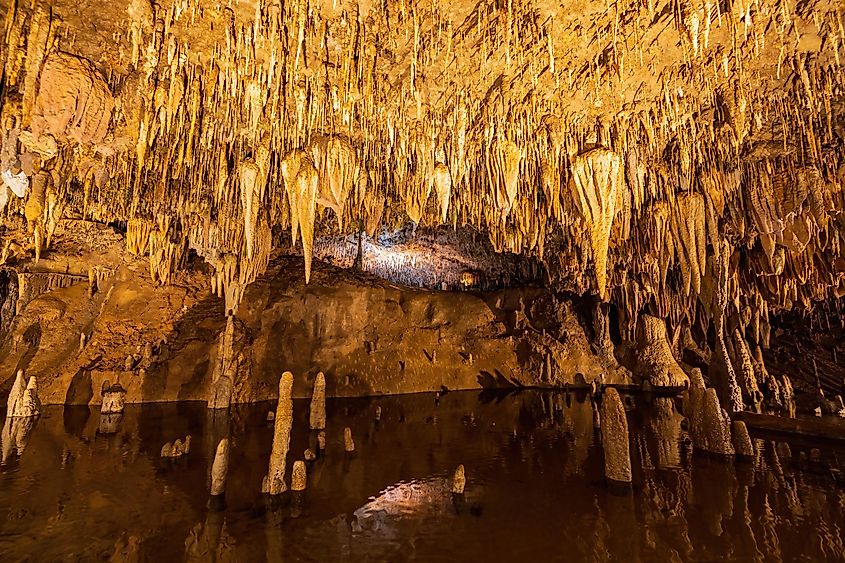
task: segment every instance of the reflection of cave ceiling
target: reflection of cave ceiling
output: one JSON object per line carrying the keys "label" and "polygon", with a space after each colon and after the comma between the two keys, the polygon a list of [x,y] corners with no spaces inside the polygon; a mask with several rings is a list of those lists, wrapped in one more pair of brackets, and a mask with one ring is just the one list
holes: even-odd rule
{"label": "reflection of cave ceiling", "polygon": [[425,225],[468,224],[487,233],[495,248],[540,257],[563,289],[595,293],[618,304],[629,328],[644,305],[674,321],[718,317],[729,307],[743,318],[771,308],[786,308],[843,293],[842,210],[845,13],[836,2],[789,1],[563,2],[504,0],[497,2],[240,2],[230,9],[204,0],[107,2],[84,0],[7,4],[1,93],[4,134],[1,165],[9,189],[3,189],[8,255],[39,256],[63,216],[126,224],[128,252],[150,256],[152,277],[167,284],[190,247],[214,267],[214,287],[234,307],[248,284],[265,269],[271,251],[303,243],[308,264],[315,235],[393,227],[409,220]]}

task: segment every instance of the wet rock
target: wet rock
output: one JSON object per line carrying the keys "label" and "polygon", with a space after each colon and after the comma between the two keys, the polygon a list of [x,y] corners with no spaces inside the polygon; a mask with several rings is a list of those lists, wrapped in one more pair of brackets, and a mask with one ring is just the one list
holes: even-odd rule
{"label": "wet rock", "polygon": [[30,417],[37,416],[40,412],[41,405],[38,397],[36,377],[30,377],[28,381],[25,381],[25,375],[23,370],[18,370],[7,401],[7,418]]}
{"label": "wet rock", "polygon": [[218,444],[211,470],[211,478],[210,495],[215,496],[222,495],[225,491],[226,478],[228,473],[229,455],[229,440],[223,437]]}
{"label": "wet rock", "polygon": [[280,494],[288,490],[284,479],[287,453],[288,453],[292,423],[293,409],[292,399],[293,375],[290,371],[285,371],[279,382],[279,396],[275,417],[273,442],[268,471],[265,481],[262,487],[264,492],[274,495]]}
{"label": "wet rock", "polygon": [[323,372],[319,372],[315,379],[310,407],[310,413],[309,422],[311,430],[321,430],[326,428],[326,382]]}
{"label": "wet rock", "polygon": [[732,440],[730,419],[726,412],[721,408],[715,388],[708,388],[705,392],[702,405],[701,424],[701,449],[710,453],[726,456],[732,456],[735,452]]}
{"label": "wet rock", "polygon": [[317,436],[318,448],[319,451],[321,452],[325,451],[326,447],[326,436],[325,431],[320,431]]}
{"label": "wet rock", "polygon": [[737,456],[747,459],[752,459],[754,456],[754,449],[752,440],[748,432],[745,422],[736,420],[732,422],[732,431],[734,449]]}
{"label": "wet rock", "polygon": [[351,428],[347,427],[344,430],[344,448],[345,452],[353,452],[355,449],[355,444],[352,437],[352,433]]}
{"label": "wet rock", "polygon": [[28,443],[29,437],[37,419],[34,417],[8,417],[7,415],[0,436],[0,461],[4,466],[15,454],[18,456],[22,455]]}
{"label": "wet rock", "polygon": [[107,435],[116,433],[120,430],[120,425],[123,419],[123,413],[107,414],[101,413],[100,416],[97,432],[100,434]]}
{"label": "wet rock", "polygon": [[101,414],[112,414],[123,413],[125,406],[125,402],[126,390],[118,383],[111,385],[104,385],[101,409]]}
{"label": "wet rock", "polygon": [[316,460],[316,454],[309,448],[304,451],[304,458],[306,462],[311,462],[315,460]]}
{"label": "wet rock", "polygon": [[631,462],[630,458],[628,426],[624,408],[618,392],[613,388],[608,388],[603,397],[601,409],[601,431],[605,462],[605,473],[608,480],[624,483],[631,483],[632,477]]}
{"label": "wet rock", "polygon": [[463,463],[457,467],[455,471],[452,479],[451,490],[453,494],[464,494],[466,482],[465,469]]}
{"label": "wet rock", "polygon": [[292,481],[291,490],[295,492],[306,490],[307,478],[305,462],[298,460],[294,462],[292,470]]}

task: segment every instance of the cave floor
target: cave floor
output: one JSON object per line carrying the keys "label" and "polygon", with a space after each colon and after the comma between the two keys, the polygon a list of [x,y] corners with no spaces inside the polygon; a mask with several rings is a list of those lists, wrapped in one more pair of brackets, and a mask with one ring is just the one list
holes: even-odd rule
{"label": "cave floor", "polygon": [[[530,391],[501,394],[487,391],[328,400],[327,451],[310,466],[305,496],[270,499],[259,494],[271,447],[273,429],[265,419],[271,403],[236,406],[228,414],[209,410],[201,403],[129,405],[123,415],[108,416],[87,407],[46,407],[30,432],[11,439],[8,428],[3,435],[3,464],[0,470],[0,550],[4,561],[37,560],[434,561],[723,560],[842,560],[845,523],[844,448],[835,444],[811,444],[755,438],[756,460],[737,462],[692,455],[678,399],[627,397],[634,484],[632,492],[612,491],[603,480],[603,456],[590,400],[585,395]],[[217,441],[230,438],[230,460],[224,511],[207,509],[209,472]],[[308,401],[296,400],[287,470],[317,439],[308,429]],[[175,460],[159,457],[163,443],[192,435],[190,454]],[[450,494],[451,474],[460,463],[466,467],[467,483],[463,498]],[[343,448],[343,427],[351,428],[357,451],[348,455]]]}

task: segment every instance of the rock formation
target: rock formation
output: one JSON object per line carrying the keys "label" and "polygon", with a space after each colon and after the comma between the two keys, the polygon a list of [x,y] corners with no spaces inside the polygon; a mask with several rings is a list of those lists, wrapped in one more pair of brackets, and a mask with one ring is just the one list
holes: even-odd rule
{"label": "rock formation", "polygon": [[601,412],[601,428],[602,444],[604,452],[605,475],[610,482],[630,483],[632,479],[631,462],[629,448],[629,442],[628,425],[625,410],[619,394],[615,388],[608,388],[602,397]]}
{"label": "rock formation", "polygon": [[215,496],[224,495],[229,462],[229,441],[226,437],[220,440],[217,446],[211,470],[211,478],[210,495]]}
{"label": "rock formation", "polygon": [[18,371],[7,401],[7,409],[6,414],[7,418],[25,418],[37,416],[40,412],[41,404],[38,397],[36,377],[31,377],[25,381],[25,377],[23,369]]}
{"label": "rock formation", "polygon": [[464,494],[466,483],[465,469],[463,463],[456,468],[453,476],[451,484],[451,489],[452,493],[460,495]]}
{"label": "rock formation", "polygon": [[291,490],[295,492],[305,491],[307,479],[305,462],[298,460],[294,462],[292,470],[291,486]]}
{"label": "rock formation", "polygon": [[326,382],[323,372],[319,372],[316,377],[314,383],[310,406],[309,425],[312,430],[323,430],[326,426]]}
{"label": "rock formation", "polygon": [[288,490],[285,480],[286,459],[289,447],[292,423],[293,411],[292,396],[293,374],[287,371],[282,374],[279,384],[279,397],[275,417],[272,449],[270,457],[268,473],[262,486],[262,491],[276,496]]}
{"label": "rock formation", "polygon": [[343,432],[344,452],[349,453],[354,452],[355,448],[355,444],[353,439],[352,434],[351,428],[345,427]]}

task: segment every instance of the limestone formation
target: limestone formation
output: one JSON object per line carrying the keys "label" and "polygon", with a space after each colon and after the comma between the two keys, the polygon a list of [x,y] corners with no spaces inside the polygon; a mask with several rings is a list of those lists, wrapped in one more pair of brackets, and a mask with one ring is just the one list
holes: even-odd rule
{"label": "limestone formation", "polygon": [[667,338],[665,321],[649,315],[643,315],[640,319],[641,323],[638,341],[638,358],[647,379],[654,386],[681,387],[689,384],[689,379],[674,357]]}
{"label": "limestone formation", "polygon": [[628,426],[625,410],[618,392],[615,388],[608,388],[602,397],[601,412],[601,432],[605,463],[605,475],[610,482],[630,483],[632,479],[631,461],[630,456]]}
{"label": "limestone formation", "polygon": [[732,423],[732,441],[736,455],[739,457],[749,459],[754,457],[754,450],[753,443],[744,422],[735,419]]}
{"label": "limestone formation", "polygon": [[313,392],[310,405],[310,410],[309,425],[312,430],[322,430],[326,428],[326,382],[323,372],[319,372],[316,377],[314,383]]}
{"label": "limestone formation", "polygon": [[355,448],[355,444],[353,439],[352,434],[351,428],[345,427],[343,432],[344,450],[348,453],[354,452]]}
{"label": "limestone formation", "polygon": [[36,377],[31,377],[25,382],[24,370],[18,370],[16,377],[7,400],[7,418],[20,418],[33,417],[39,415],[41,406],[38,396]]}
{"label": "limestone formation", "polygon": [[229,440],[223,437],[217,445],[216,451],[211,470],[211,478],[210,495],[215,496],[224,495],[229,462]]}
{"label": "limestone formation", "polygon": [[452,493],[460,495],[464,494],[466,483],[465,469],[463,463],[456,468],[453,476],[451,484],[451,489]]}
{"label": "limestone formation", "polygon": [[320,431],[317,436],[318,445],[318,449],[321,453],[322,452],[326,449],[326,436],[325,431]]}
{"label": "limestone formation", "polygon": [[118,382],[112,385],[104,385],[102,397],[101,414],[116,414],[124,412],[126,391]]}
{"label": "limestone formation", "polygon": [[291,490],[295,492],[304,491],[306,488],[307,475],[305,462],[298,460],[294,462],[292,470]]}
{"label": "limestone formation", "polygon": [[285,371],[279,382],[279,397],[275,417],[273,442],[268,471],[262,491],[276,496],[288,490],[285,480],[286,457],[288,453],[292,423],[293,409],[292,396],[293,376],[291,372]]}
{"label": "limestone formation", "polygon": [[735,452],[733,444],[730,419],[725,411],[721,407],[715,389],[709,387],[705,392],[701,408],[701,449],[712,454],[727,456],[732,456]]}

